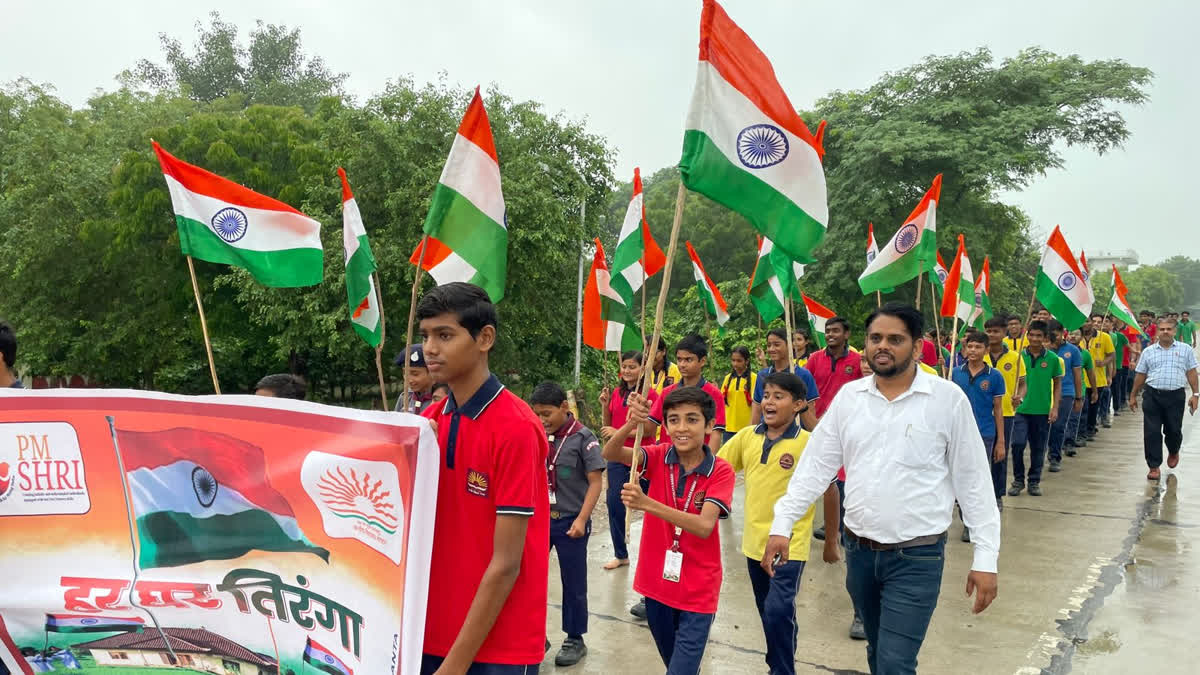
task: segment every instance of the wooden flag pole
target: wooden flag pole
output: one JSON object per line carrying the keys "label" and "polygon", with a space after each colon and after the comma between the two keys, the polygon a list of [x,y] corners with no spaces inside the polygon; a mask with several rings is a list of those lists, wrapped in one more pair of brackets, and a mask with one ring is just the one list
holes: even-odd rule
{"label": "wooden flag pole", "polygon": [[[423,267],[428,239],[428,235],[422,234],[417,267],[413,283],[404,349],[404,356],[406,367],[408,362],[408,350],[411,343],[419,290],[423,271]],[[406,383],[402,391],[400,409],[404,412],[408,411],[410,399],[410,393]]]}
{"label": "wooden flag pole", "polygon": [[206,318],[198,286],[197,278],[195,273],[193,259],[191,255],[187,255],[186,258],[196,301],[208,360],[215,393],[219,395],[221,391],[215,365],[211,343],[207,327]]}
{"label": "wooden flag pole", "polygon": [[789,296],[785,305],[785,329],[787,333],[786,341],[787,345],[789,364],[795,364],[794,345],[793,339],[795,331],[793,324],[792,302],[789,292]]}
{"label": "wooden flag pole", "polygon": [[646,308],[646,301],[648,278],[645,272],[644,256],[642,266],[643,274],[643,278],[641,290],[641,317],[640,321],[641,337],[644,350],[646,346],[646,326],[645,322]]}
{"label": "wooden flag pole", "polygon": [[379,345],[375,349],[375,360],[379,382],[380,392],[383,408],[384,411],[388,411],[389,407],[386,389],[386,384],[382,362],[382,355],[386,338],[386,326],[378,273],[373,274],[376,297],[378,305],[380,326],[381,332]]}
{"label": "wooden flag pole", "polygon": [[[953,361],[957,344],[958,322],[957,308],[956,308],[954,317],[952,338],[949,361]],[[952,372],[952,368],[949,362],[947,365],[947,372]]]}
{"label": "wooden flag pole", "polygon": [[876,290],[877,302],[877,308],[881,307],[882,303],[881,298],[881,291]]}
{"label": "wooden flag pole", "polygon": [[918,275],[918,288],[915,303],[915,308],[920,310],[921,306],[921,295],[922,285],[919,280],[920,276],[924,274],[923,261],[920,261],[921,272]]}
{"label": "wooden flag pole", "polygon": [[[936,310],[934,316],[935,336],[936,340],[935,349],[935,363],[937,357],[941,357],[940,319]],[[936,306],[936,288],[932,280],[930,280],[931,292],[931,296],[934,300]],[[941,371],[944,378],[949,371],[948,363],[944,362]]]}

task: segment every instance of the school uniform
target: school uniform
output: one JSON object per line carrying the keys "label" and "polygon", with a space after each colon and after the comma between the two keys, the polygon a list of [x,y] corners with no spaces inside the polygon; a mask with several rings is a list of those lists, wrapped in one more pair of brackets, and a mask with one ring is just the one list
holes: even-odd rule
{"label": "school uniform", "polygon": [[829,347],[815,352],[809,357],[806,368],[811,375],[817,388],[825,394],[815,402],[815,413],[818,418],[822,416],[842,386],[863,376],[861,368],[861,355],[847,347],[841,356],[834,356]]}
{"label": "school uniform", "polygon": [[[610,534],[614,549],[616,559],[625,560],[629,558],[625,532],[627,510],[621,499],[621,488],[630,481],[631,473],[631,466],[620,462],[609,461],[607,465],[607,479],[606,502],[609,516]],[[622,386],[613,389],[608,404],[611,426],[618,429],[624,426],[628,417],[628,397],[633,391]],[[644,434],[641,443],[643,447],[655,444],[656,433]],[[661,396],[652,388],[648,392],[647,400],[652,407]],[[625,438],[624,446],[630,448],[634,447],[634,435],[631,434]],[[642,479],[643,491],[647,483]]]}
{"label": "school uniform", "polygon": [[[811,373],[806,367],[794,366],[792,372],[804,382],[807,392],[807,399],[810,404],[816,402],[820,395],[817,384]],[[774,364],[758,371],[753,399],[755,403],[761,403],[764,394],[766,378],[770,375],[780,371],[775,369]]]}
{"label": "school uniform", "polygon": [[[1042,353],[1035,357],[1026,349],[1021,353],[1023,373],[1026,379],[1026,394],[1016,412],[1012,445],[1013,488],[1030,484],[1040,484],[1049,436],[1049,422],[1048,415],[1053,405],[1053,379],[1063,376],[1063,362],[1053,351],[1043,348]],[[1030,460],[1028,474],[1025,465],[1024,453],[1027,442],[1030,448]]]}
{"label": "school uniform", "polygon": [[1082,392],[1076,392],[1074,380],[1074,373],[1076,369],[1082,370],[1083,363],[1081,350],[1069,342],[1065,342],[1054,351],[1063,362],[1063,374],[1058,419],[1050,426],[1049,443],[1049,458],[1053,461],[1061,461],[1067,432],[1070,427],[1070,421],[1073,416],[1079,414],[1074,412],[1074,405],[1076,400],[1082,397]]}
{"label": "school uniform", "polygon": [[993,462],[995,441],[998,431],[994,415],[994,402],[997,397],[1006,398],[1008,393],[1004,376],[998,371],[985,363],[981,372],[972,375],[968,366],[957,367],[952,370],[951,379],[966,395],[971,406],[975,421],[981,437],[989,466],[992,467],[991,474],[994,493],[998,500],[1005,494],[1006,475],[1003,470],[996,472],[997,463]]}
{"label": "school uniform", "polygon": [[721,389],[726,412],[724,440],[728,441],[738,432],[751,424],[752,413],[753,393],[757,383],[757,374],[751,370],[747,369],[746,373],[740,376],[732,372],[726,375],[722,382]]}
{"label": "school uniform", "polygon": [[[726,425],[726,411],[722,392],[712,383],[702,377],[696,386],[710,395],[715,404],[714,431],[724,432]],[[649,420],[659,426],[659,441],[668,445],[671,441],[665,425],[665,416],[663,412],[663,402],[668,395],[677,388],[684,386],[681,380],[666,388],[659,399],[653,403],[649,415]]]}
{"label": "school uniform", "polygon": [[[1003,378],[1005,383],[1006,395],[1002,401],[1002,413],[1004,421],[1004,435],[1007,448],[1012,446],[1012,435],[1015,419],[1015,412],[1012,402],[1012,394],[1017,391],[1019,379],[1024,377],[1020,362],[1019,351],[1009,349],[1006,342],[1003,350],[999,356],[993,358],[990,351],[984,355],[985,362],[999,372]],[[1007,476],[1008,454],[1000,463],[992,465],[993,474],[998,473],[1002,484]]]}

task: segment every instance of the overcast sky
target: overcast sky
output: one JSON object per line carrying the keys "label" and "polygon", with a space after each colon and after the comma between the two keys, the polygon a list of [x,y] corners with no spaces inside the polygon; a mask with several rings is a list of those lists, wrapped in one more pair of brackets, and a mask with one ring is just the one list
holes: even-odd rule
{"label": "overcast sky", "polygon": [[[196,23],[214,9],[247,32],[257,19],[301,28],[306,51],[323,56],[332,70],[349,73],[348,88],[361,102],[398,75],[411,74],[418,82],[434,79],[444,70],[453,84],[495,83],[515,98],[540,100],[548,111],[583,120],[617,149],[617,178],[627,181],[635,164],[648,172],[678,162],[684,119],[695,71],[700,0],[665,0],[569,2],[558,0],[211,1],[182,3],[144,0],[32,2],[1,1],[0,82],[23,76],[51,85],[69,102],[81,106],[96,88],[115,88],[114,76],[143,57],[160,58],[158,34],[163,31],[191,45]],[[1110,0],[983,3],[904,0],[888,2],[803,2],[792,0],[725,0],[726,9],[768,55],[793,103],[802,109],[830,90],[865,88],[886,71],[902,68],[930,54],[948,54],[987,45],[1000,58],[1035,44],[1060,54],[1077,53],[1087,59],[1119,58],[1155,71],[1149,105],[1124,111],[1133,134],[1125,148],[1102,157],[1080,150],[1066,151],[1067,168],[1049,174],[1030,189],[1007,197],[1025,209],[1042,232],[1060,223],[1070,244],[1095,255],[1102,250],[1135,249],[1145,264],[1179,253],[1200,258],[1200,229],[1191,220],[1197,189],[1197,173],[1187,157],[1200,157],[1200,142],[1193,119],[1200,105],[1196,26],[1200,25],[1200,2],[1159,0],[1140,3]]]}

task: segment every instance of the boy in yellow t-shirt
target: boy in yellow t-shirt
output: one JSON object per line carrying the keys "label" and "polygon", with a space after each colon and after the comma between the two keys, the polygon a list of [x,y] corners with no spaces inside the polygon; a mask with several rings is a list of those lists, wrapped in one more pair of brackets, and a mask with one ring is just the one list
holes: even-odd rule
{"label": "boy in yellow t-shirt", "polygon": [[1111,402],[1110,375],[1115,374],[1115,348],[1112,338],[1101,329],[1103,314],[1093,313],[1089,324],[1091,332],[1084,332],[1086,347],[1092,357],[1096,380],[1095,385],[1098,392],[1098,403],[1089,410],[1089,429],[1096,430],[1098,421],[1104,428],[1112,427],[1109,419]]}
{"label": "boy in yellow t-shirt", "polygon": [[[774,504],[785,492],[810,435],[795,422],[796,418],[808,405],[805,383],[793,373],[777,372],[767,376],[761,403],[762,421],[758,426],[744,428],[720,449],[718,455],[745,477],[745,499],[742,547],[767,645],[766,662],[771,673],[794,673],[797,642],[795,600],[809,552],[815,505],[796,523],[792,532],[788,562],[780,564],[762,560],[774,514]],[[826,529],[830,532],[838,532],[839,507],[836,493],[827,491],[824,506]],[[840,558],[835,537],[828,537],[824,544],[823,560],[829,564]]]}

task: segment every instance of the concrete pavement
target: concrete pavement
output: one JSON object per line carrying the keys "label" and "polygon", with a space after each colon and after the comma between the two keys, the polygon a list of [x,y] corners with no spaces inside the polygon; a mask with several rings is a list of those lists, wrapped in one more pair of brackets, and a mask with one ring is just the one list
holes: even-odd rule
{"label": "concrete pavement", "polygon": [[[1200,473],[1200,417],[1185,417],[1183,459],[1177,470],[1165,469],[1162,482],[1146,481],[1141,439],[1141,415],[1126,412],[1075,457],[1065,458],[1063,471],[1043,477],[1044,496],[1004,498],[999,598],[983,615],[972,615],[963,587],[971,559],[971,544],[960,543],[961,522],[951,526],[941,597],[920,656],[920,672],[954,674],[1154,673],[1164,675],[1200,672],[1200,665],[1190,661],[1190,628],[1200,620],[1200,550],[1200,501],[1188,498],[1200,488],[1187,482],[1188,473]],[[660,673],[664,670],[646,625],[627,612],[637,598],[631,589],[632,567],[606,572],[600,566],[613,555],[603,497],[593,520],[589,562],[589,655],[577,666],[556,669],[552,660],[563,638],[560,626],[561,588],[556,560],[552,555],[548,631],[552,646],[542,672],[597,673]],[[826,565],[820,560],[821,542],[814,540],[797,601],[800,635],[796,670],[801,673],[867,673],[865,644],[846,637],[853,610],[844,588],[845,564]],[[732,518],[720,525],[726,566],[720,605],[705,655],[705,673],[766,673],[763,637],[740,548],[743,491],[740,476]],[[635,561],[641,521],[633,523],[631,551]]]}

